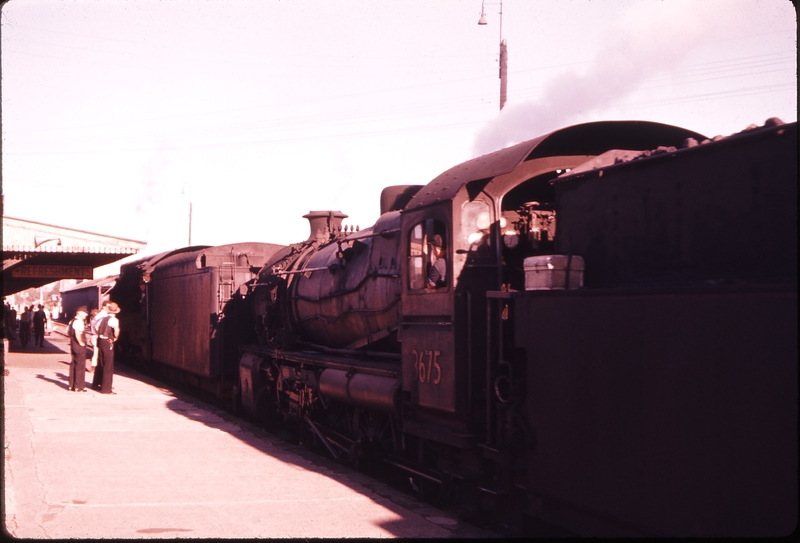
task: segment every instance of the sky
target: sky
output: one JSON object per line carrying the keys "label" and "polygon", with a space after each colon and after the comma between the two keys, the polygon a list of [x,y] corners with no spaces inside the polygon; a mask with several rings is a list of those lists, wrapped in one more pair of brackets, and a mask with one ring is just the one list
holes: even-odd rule
{"label": "sky", "polygon": [[[574,124],[599,120],[640,119],[682,126],[709,136],[731,134],[775,116],[787,122],[797,120],[797,18],[790,0],[507,0],[482,4],[488,24],[480,27],[481,0],[12,0],[1,6],[0,33],[2,140],[2,189],[6,216],[148,242],[146,256],[191,244],[214,245],[251,241],[288,244],[306,240],[310,229],[302,216],[312,210],[339,210],[349,215],[344,224],[369,227],[378,219],[380,191],[388,185],[424,184],[465,160]],[[508,102],[499,110],[499,40],[508,46]],[[117,264],[95,270],[95,278],[117,272]]]}

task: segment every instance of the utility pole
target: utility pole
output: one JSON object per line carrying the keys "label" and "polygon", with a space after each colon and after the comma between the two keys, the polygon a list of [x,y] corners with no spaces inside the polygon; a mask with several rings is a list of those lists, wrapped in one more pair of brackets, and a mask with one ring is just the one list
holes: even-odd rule
{"label": "utility pole", "polygon": [[[508,58],[507,45],[506,41],[502,37],[502,0],[498,3],[500,7],[499,12],[500,47],[499,56],[499,67],[500,89],[500,110],[502,110],[507,100],[507,74],[508,70],[507,63]],[[485,16],[485,8],[486,2],[482,1],[482,7],[481,16],[478,23],[480,25],[487,25],[488,22]]]}
{"label": "utility pole", "polygon": [[500,45],[499,70],[500,84],[500,110],[502,110],[507,100],[507,61],[508,57],[506,40],[501,40]]}
{"label": "utility pole", "polygon": [[191,184],[187,182],[183,185],[181,194],[187,196],[189,201],[188,230],[188,246],[191,246],[192,224],[192,199]]}
{"label": "utility pole", "polygon": [[189,223],[188,242],[188,246],[191,246],[192,223],[192,202],[190,198],[189,205]]}

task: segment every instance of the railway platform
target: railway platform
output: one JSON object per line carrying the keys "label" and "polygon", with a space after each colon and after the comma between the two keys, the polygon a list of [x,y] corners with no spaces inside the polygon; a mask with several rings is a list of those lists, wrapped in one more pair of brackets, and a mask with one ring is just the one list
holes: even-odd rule
{"label": "railway platform", "polygon": [[370,478],[282,440],[250,424],[180,392],[170,391],[154,380],[120,364],[114,379],[115,395],[102,395],[90,389],[83,393],[68,391],[69,345],[59,324],[41,349],[30,345],[22,352],[18,341],[11,341],[11,351],[4,361],[4,418],[3,527],[6,535],[16,538],[333,538],[490,537],[494,535],[464,522]]}

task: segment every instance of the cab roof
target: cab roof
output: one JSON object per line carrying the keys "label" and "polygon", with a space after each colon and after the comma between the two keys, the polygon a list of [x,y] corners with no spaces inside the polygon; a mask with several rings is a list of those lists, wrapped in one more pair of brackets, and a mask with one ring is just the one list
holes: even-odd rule
{"label": "cab roof", "polygon": [[453,198],[467,183],[478,180],[486,180],[512,171],[523,162],[538,158],[555,156],[598,155],[612,149],[643,150],[654,149],[660,146],[680,147],[687,138],[702,140],[706,137],[690,130],[666,124],[644,121],[602,121],[576,125],[560,129],[550,133],[464,162],[442,173],[416,193],[404,210],[408,210],[423,207]]}

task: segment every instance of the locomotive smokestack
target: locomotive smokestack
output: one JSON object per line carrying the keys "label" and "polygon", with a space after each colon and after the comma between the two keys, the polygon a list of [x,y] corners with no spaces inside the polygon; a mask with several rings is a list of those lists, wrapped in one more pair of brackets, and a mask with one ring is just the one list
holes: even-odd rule
{"label": "locomotive smokestack", "polygon": [[302,217],[309,219],[310,227],[310,235],[307,241],[324,241],[329,239],[331,233],[336,231],[342,225],[342,220],[349,216],[339,211],[311,211]]}

